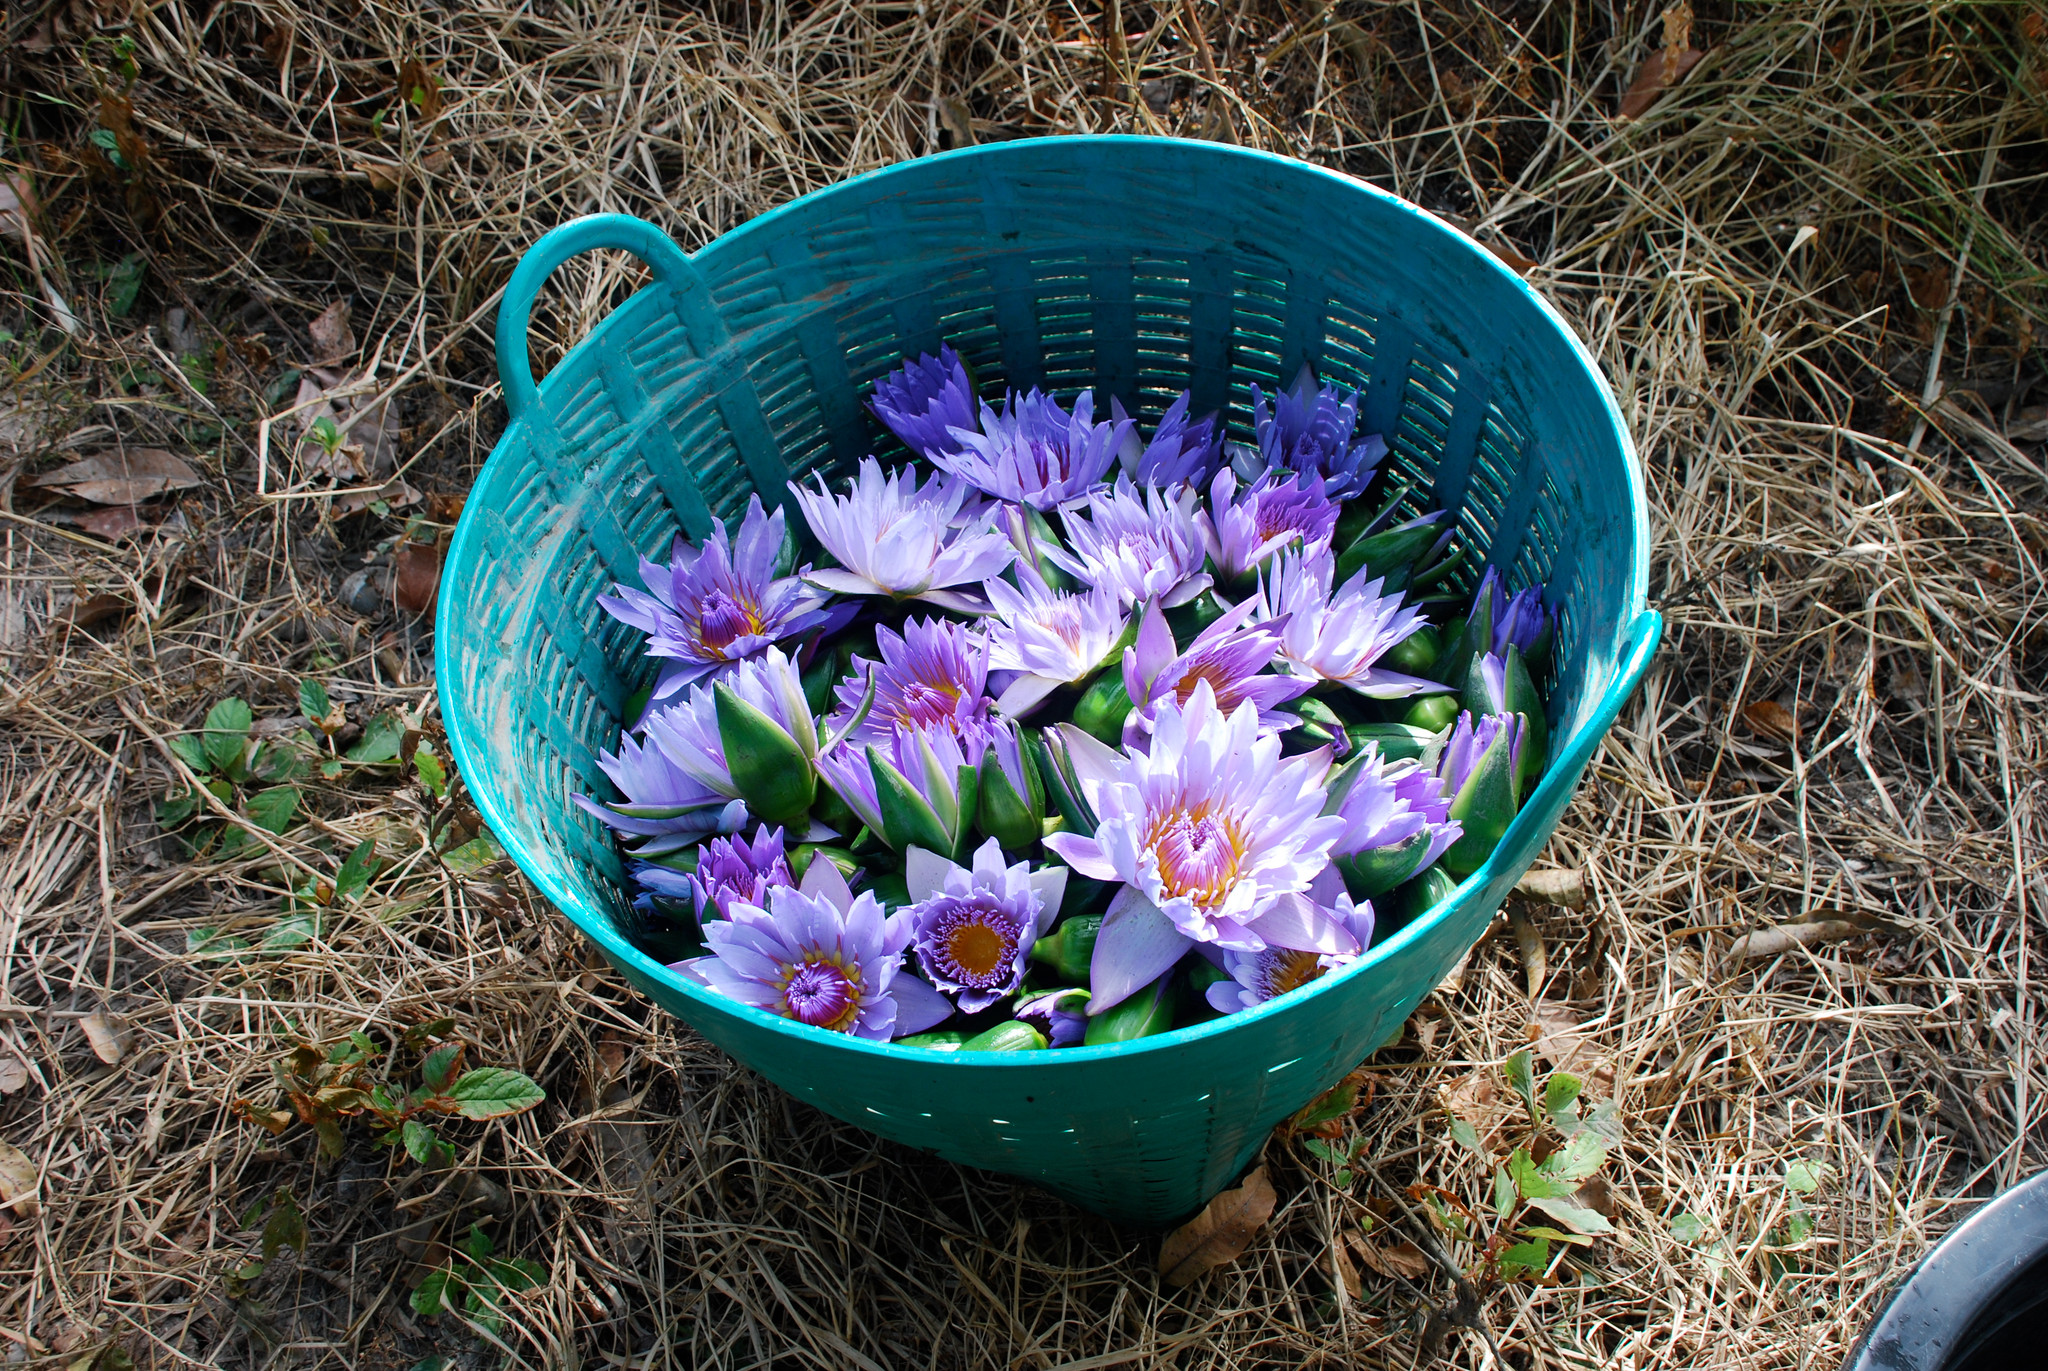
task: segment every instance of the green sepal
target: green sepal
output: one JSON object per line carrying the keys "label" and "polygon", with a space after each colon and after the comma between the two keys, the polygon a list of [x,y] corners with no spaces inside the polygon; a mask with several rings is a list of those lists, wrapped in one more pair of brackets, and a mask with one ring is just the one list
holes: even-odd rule
{"label": "green sepal", "polygon": [[931,805],[892,764],[884,761],[871,745],[867,750],[871,772],[875,780],[878,805],[883,822],[883,840],[899,853],[914,845],[939,854],[953,851],[952,837]]}
{"label": "green sepal", "polygon": [[1460,879],[1477,869],[1495,849],[1518,809],[1516,776],[1510,747],[1514,730],[1502,727],[1474,767],[1463,788],[1452,800],[1448,816],[1464,825],[1462,835],[1443,856],[1442,865]]}
{"label": "green sepal", "polygon": [[1540,778],[1548,757],[1548,726],[1543,701],[1517,645],[1509,644],[1503,667],[1503,697],[1496,702],[1489,697],[1481,668],[1486,657],[1474,655],[1464,683],[1463,706],[1477,716],[1482,713],[1516,713],[1522,715],[1524,731],[1516,780],[1518,798],[1526,798]]}
{"label": "green sepal", "polygon": [[741,698],[722,681],[714,686],[714,702],[726,763],[736,789],[755,819],[774,824],[789,825],[807,813],[816,795],[816,775],[809,759],[789,733],[761,710]]}
{"label": "green sepal", "polygon": [[1371,568],[1374,575],[1388,579],[1382,593],[1392,588],[1391,572],[1408,568],[1442,536],[1442,530],[1433,522],[1424,525],[1395,527],[1356,541],[1339,556],[1336,564],[1335,583],[1340,585],[1362,568]]}
{"label": "green sepal", "polygon": [[950,850],[952,860],[957,864],[965,865],[969,862],[974,844],[975,832],[974,818],[979,809],[978,798],[980,786],[979,773],[975,767],[963,765],[957,769],[956,784],[957,807],[954,825],[954,840]]}
{"label": "green sepal", "polygon": [[984,756],[980,772],[976,824],[982,834],[996,840],[1004,849],[1025,849],[1041,838],[1044,812],[1044,791],[1036,768],[1027,757],[1025,766],[1026,788],[1032,794],[1020,795],[992,750]]}
{"label": "green sepal", "polygon": [[1013,1052],[1046,1050],[1049,1046],[1048,1040],[1034,1025],[1018,1020],[1010,1020],[996,1025],[964,1041],[960,1046],[960,1051],[980,1051]]}
{"label": "green sepal", "polygon": [[1402,884],[1414,875],[1429,847],[1431,832],[1425,828],[1398,844],[1339,857],[1334,862],[1353,900],[1374,899]]}
{"label": "green sepal", "polygon": [[1380,756],[1390,761],[1419,758],[1434,741],[1440,731],[1402,723],[1370,723],[1348,725],[1345,730],[1354,752],[1359,753],[1369,746],[1376,747]]}
{"label": "green sepal", "polygon": [[1022,740],[1027,751],[1036,764],[1042,778],[1050,805],[1058,810],[1066,831],[1088,836],[1094,835],[1099,822],[1076,779],[1037,732],[1023,733]]}
{"label": "green sepal", "polygon": [[1051,933],[1036,940],[1031,950],[1031,958],[1055,970],[1062,981],[1081,986],[1087,986],[1095,943],[1104,918],[1102,914],[1079,914],[1067,918]]}
{"label": "green sepal", "polygon": [[1396,889],[1388,902],[1401,927],[1421,917],[1453,894],[1457,883],[1439,862]]}
{"label": "green sepal", "polygon": [[1174,989],[1175,973],[1169,970],[1150,986],[1130,996],[1104,1012],[1089,1019],[1084,1037],[1087,1046],[1130,1041],[1168,1031],[1173,1025],[1177,996]]}

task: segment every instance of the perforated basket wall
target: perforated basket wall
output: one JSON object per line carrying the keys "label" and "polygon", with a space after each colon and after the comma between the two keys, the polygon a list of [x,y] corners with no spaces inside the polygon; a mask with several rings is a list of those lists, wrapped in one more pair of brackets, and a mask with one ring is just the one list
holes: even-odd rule
{"label": "perforated basket wall", "polygon": [[[893,167],[797,200],[686,256],[652,226],[615,215],[577,221],[544,237],[512,277],[499,318],[500,365],[512,421],[470,495],[443,575],[437,673],[454,756],[490,826],[534,883],[644,993],[801,1100],[902,1142],[1039,1182],[1108,1217],[1159,1224],[1187,1213],[1232,1179],[1271,1127],[1371,1053],[1470,945],[1549,834],[1584,764],[1647,663],[1660,623],[1644,606],[1647,540],[1640,472],[1604,382],[1557,316],[1491,255],[1432,217],[1348,177],[1289,160],[1214,144],[1135,138],[1065,138],[975,148]],[[1444,505],[1517,586],[1545,581],[1562,606],[1549,698],[1558,758],[1492,859],[1446,902],[1304,994],[1217,1022],[1126,1045],[1045,1054],[944,1056],[850,1039],[743,1008],[681,981],[628,944],[616,927],[619,865],[608,833],[569,803],[576,791],[610,792],[594,756],[616,742],[623,702],[650,674],[633,634],[592,603],[681,530],[695,539],[757,489],[771,502],[810,471],[845,474],[862,455],[901,456],[863,406],[876,377],[947,340],[984,381],[1122,396],[1149,423],[1180,388],[1243,424],[1251,382],[1270,389],[1310,360],[1324,378],[1365,390],[1364,429],[1386,434],[1393,464]],[[595,247],[629,248],[655,275],[535,389],[524,333],[535,290],[561,261]]]}

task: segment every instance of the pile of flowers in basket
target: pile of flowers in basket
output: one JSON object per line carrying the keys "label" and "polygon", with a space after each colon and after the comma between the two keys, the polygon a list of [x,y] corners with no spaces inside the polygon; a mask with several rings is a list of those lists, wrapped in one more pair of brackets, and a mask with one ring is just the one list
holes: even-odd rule
{"label": "pile of flowers in basket", "polygon": [[1379,435],[1358,433],[1360,397],[1303,373],[1288,391],[1252,394],[1251,444],[1229,443],[1216,415],[1195,419],[1184,393],[1147,435],[1114,399],[1104,421],[1085,392],[1068,406],[1040,391],[983,399],[956,353],[943,347],[878,382],[870,406],[915,458],[892,472],[870,456],[846,490],[791,484],[791,497],[824,556],[803,566],[786,513],[752,502],[735,533],[721,523],[600,603],[644,635],[660,670],[602,765],[623,799],[578,799],[621,838],[639,944],[712,992],[818,1028],[943,1050],[1032,1050],[1127,1040],[1263,1004],[1357,960],[1382,926],[1432,905],[1489,855],[1547,760],[1544,708],[1532,679],[1549,652],[1552,616],[1539,587],[1509,594],[1489,567],[1471,598],[1434,595],[1465,556],[1441,510],[1402,519],[1415,506]]}

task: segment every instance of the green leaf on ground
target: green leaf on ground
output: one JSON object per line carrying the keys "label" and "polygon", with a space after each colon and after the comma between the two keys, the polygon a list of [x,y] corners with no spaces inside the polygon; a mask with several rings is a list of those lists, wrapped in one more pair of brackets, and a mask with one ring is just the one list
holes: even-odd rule
{"label": "green leaf on ground", "polygon": [[374,839],[365,838],[352,850],[337,873],[334,882],[334,899],[339,900],[353,897],[366,888],[376,872],[378,864]]}
{"label": "green leaf on ground", "polygon": [[287,831],[302,798],[299,790],[290,786],[276,786],[257,793],[248,800],[247,811],[249,819],[258,827],[270,833],[280,835]]}
{"label": "green leaf on ground", "polygon": [[475,839],[451,849],[442,855],[442,859],[451,871],[460,876],[471,876],[493,863],[506,857],[504,851],[488,833],[481,833]]}
{"label": "green leaf on ground", "polygon": [[204,776],[213,768],[199,737],[189,734],[182,734],[167,739],[167,744],[173,754],[196,774]]}
{"label": "green leaf on ground", "polygon": [[[145,259],[141,252],[126,254],[109,272],[106,298],[108,313],[114,318],[125,318],[134,310],[146,275]],[[109,148],[108,143],[114,143],[113,135],[107,130],[95,129],[94,141],[120,169],[125,170],[117,144]],[[107,143],[102,143],[98,136],[102,133],[108,133]]]}
{"label": "green leaf on ground", "polygon": [[445,769],[439,758],[424,745],[415,752],[414,765],[422,782],[436,798],[445,798],[447,791],[447,782]]}
{"label": "green leaf on ground", "polygon": [[438,1093],[448,1088],[451,1074],[462,1049],[460,1043],[443,1043],[428,1053],[421,1065],[422,1077],[430,1089]]}
{"label": "green leaf on ground", "polygon": [[1814,1194],[1832,1177],[1834,1168],[1826,1162],[1804,1159],[1788,1163],[1785,1170],[1785,1182],[1788,1188],[1801,1194]]}
{"label": "green leaf on ground", "polygon": [[1531,1197],[1528,1203],[1576,1232],[1591,1234],[1611,1234],[1614,1230],[1612,1224],[1596,1211],[1563,1198]]}
{"label": "green leaf on ground", "polygon": [[465,1117],[481,1120],[517,1114],[538,1105],[546,1098],[541,1087],[521,1073],[507,1069],[486,1067],[466,1072],[447,1092]]}
{"label": "green leaf on ground", "polygon": [[449,1288],[452,1283],[460,1290],[461,1283],[449,1269],[440,1269],[429,1273],[418,1288],[411,1294],[410,1303],[413,1310],[423,1317],[433,1317],[442,1311]]}
{"label": "green leaf on ground", "polygon": [[307,1241],[307,1229],[303,1213],[291,1193],[281,1189],[275,1194],[261,1237],[262,1258],[266,1263],[274,1259],[280,1248],[290,1246],[303,1255]]}
{"label": "green leaf on ground", "polygon": [[1705,1234],[1707,1230],[1706,1222],[1699,1216],[1689,1212],[1683,1212],[1672,1217],[1669,1221],[1669,1226],[1672,1237],[1678,1242],[1689,1245],[1696,1244]]}
{"label": "green leaf on ground", "polygon": [[209,712],[204,723],[203,748],[206,759],[214,769],[226,772],[241,759],[253,718],[250,707],[239,698],[231,697],[218,702]]}
{"label": "green leaf on ground", "polygon": [[1499,1258],[1500,1275],[1510,1281],[1525,1276],[1540,1276],[1548,1268],[1550,1257],[1548,1240],[1540,1237],[1531,1242],[1512,1245],[1501,1252]]}
{"label": "green leaf on ground", "polygon": [[362,738],[345,754],[349,760],[366,764],[385,763],[396,759],[406,730],[403,722],[394,711],[387,711],[376,716],[367,724]]}

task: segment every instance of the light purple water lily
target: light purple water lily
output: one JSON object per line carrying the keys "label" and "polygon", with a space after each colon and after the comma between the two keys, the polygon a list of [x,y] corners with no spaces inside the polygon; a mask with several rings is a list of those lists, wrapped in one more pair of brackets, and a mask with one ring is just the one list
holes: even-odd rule
{"label": "light purple water lily", "polygon": [[922,1031],[950,1016],[953,1006],[935,990],[904,970],[903,953],[915,930],[905,915],[886,916],[871,891],[854,897],[832,861],[814,860],[801,889],[784,885],[769,890],[767,907],[734,901],[726,918],[703,926],[708,955],[673,964],[674,970],[731,999],[815,1027],[879,1041]]}
{"label": "light purple water lily", "polygon": [[898,726],[965,733],[986,723],[991,702],[985,691],[991,651],[985,635],[949,619],[906,620],[901,635],[885,626],[877,629],[878,664],[855,655],[850,673],[835,686],[839,710],[828,723],[835,734],[849,722],[865,697],[871,669],[875,679],[871,709],[849,739],[855,747],[890,740]]}
{"label": "light purple water lily", "polygon": [[1021,397],[1009,394],[1000,412],[983,402],[979,412],[979,426],[963,425],[950,430],[958,445],[956,451],[927,453],[934,464],[993,496],[1044,511],[1085,495],[1103,480],[1135,425],[1122,415],[1103,423],[1093,422],[1093,396],[1085,390],[1076,397],[1071,414],[1052,397],[1034,389]]}
{"label": "light purple water lily", "polygon": [[751,843],[739,835],[712,839],[700,848],[698,870],[688,877],[699,918],[724,917],[734,901],[764,907],[771,889],[797,884],[786,861],[784,829],[769,829],[764,825],[758,828]]}
{"label": "light purple water lily", "polygon": [[1419,872],[1437,859],[1461,834],[1461,825],[1449,818],[1450,798],[1444,795],[1438,775],[1415,759],[1389,761],[1380,754],[1376,745],[1369,745],[1363,756],[1346,767],[1343,790],[1332,812],[1344,820],[1344,828],[1332,848],[1333,858],[1398,846],[1427,831],[1430,835],[1425,853],[1411,868]]}
{"label": "light purple water lily", "polygon": [[1315,684],[1309,678],[1263,673],[1280,649],[1286,624],[1281,621],[1243,626],[1257,605],[1247,598],[1202,630],[1184,652],[1178,650],[1157,600],[1147,605],[1134,643],[1124,651],[1122,665],[1125,689],[1134,706],[1126,724],[1126,742],[1149,729],[1160,705],[1168,701],[1185,709],[1198,685],[1207,685],[1213,692],[1217,708],[1227,714],[1248,702],[1256,707],[1262,731],[1284,730],[1300,724],[1297,716],[1278,711],[1277,706],[1304,694]]}
{"label": "light purple water lily", "polygon": [[1511,643],[1527,658],[1547,639],[1552,627],[1553,614],[1545,603],[1542,588],[1534,585],[1509,596],[1505,595],[1498,572],[1489,565],[1476,591],[1469,620],[1490,625],[1491,635],[1484,651],[1502,657]]}
{"label": "light purple water lily", "polygon": [[824,625],[830,614],[822,607],[830,595],[795,576],[777,577],[775,571],[785,543],[785,517],[781,508],[767,515],[757,495],[751,497],[736,540],[729,538],[724,521],[714,519],[711,534],[698,549],[678,535],[668,568],[643,558],[639,566],[646,591],[618,583],[613,596],[599,595],[596,602],[614,617],[648,634],[648,655],[665,660],[652,699],[660,701],[693,682],[779,642]]}
{"label": "light purple water lily", "polygon": [[1088,1019],[1086,1007],[1091,994],[1086,988],[1060,988],[1021,998],[1013,1008],[1013,1017],[1022,1021],[1036,1021],[1047,1038],[1049,1046],[1055,1048],[1080,1045],[1085,1037]]}
{"label": "light purple water lily", "polygon": [[1080,681],[1101,667],[1127,629],[1128,617],[1114,588],[1100,585],[1078,595],[1053,592],[1035,570],[1020,561],[1016,570],[1017,586],[999,579],[984,583],[983,592],[995,611],[985,622],[989,645],[989,664],[992,669],[1019,673],[998,698],[996,709],[1012,717],[1022,717],[1059,686]]}
{"label": "light purple water lily", "polygon": [[1196,941],[1251,952],[1278,945],[1332,953],[1355,950],[1355,939],[1304,896],[1343,829],[1342,818],[1322,815],[1330,756],[1326,748],[1282,759],[1280,739],[1260,730],[1257,707],[1247,703],[1226,716],[1207,680],[1198,683],[1184,709],[1172,700],[1160,703],[1148,749],[1113,751],[1070,724],[1058,729],[1085,796],[1100,821],[1092,836],[1060,831],[1045,838],[1045,847],[1085,877],[1122,883],[1104,918],[1091,963],[1091,1012],[1099,1013],[1159,977]]}
{"label": "light purple water lily", "polygon": [[688,845],[708,833],[732,832],[746,821],[746,807],[730,791],[720,791],[674,761],[655,741],[640,742],[629,733],[621,734],[617,753],[599,752],[598,764],[625,799],[605,804],[580,793],[571,797],[580,807],[616,831],[649,840],[641,849],[651,853]]}
{"label": "light purple water lily", "polygon": [[1304,365],[1292,386],[1272,396],[1272,405],[1255,384],[1252,389],[1256,450],[1239,447],[1232,456],[1239,475],[1249,481],[1268,470],[1321,476],[1329,497],[1342,502],[1363,492],[1388,448],[1381,435],[1357,435],[1359,394],[1328,385],[1319,386],[1310,366]]}
{"label": "light purple water lily", "polygon": [[1241,489],[1236,473],[1227,467],[1218,473],[1210,488],[1210,509],[1200,516],[1205,544],[1220,576],[1227,582],[1239,581],[1260,569],[1272,555],[1291,545],[1309,554],[1329,546],[1340,511],[1337,503],[1328,497],[1319,475],[1264,475]]}
{"label": "light purple water lily", "polygon": [[1198,493],[1193,487],[1177,487],[1171,493],[1151,486],[1142,495],[1121,475],[1113,491],[1098,491],[1088,499],[1086,518],[1071,504],[1062,513],[1071,550],[1046,547],[1046,556],[1066,572],[1095,587],[1111,589],[1122,604],[1133,604],[1157,597],[1168,608],[1191,601],[1211,584],[1211,577],[1202,570],[1206,555],[1197,518]]}
{"label": "light purple water lily", "polygon": [[[1164,413],[1149,442],[1140,443],[1135,432],[1126,439],[1118,456],[1124,472],[1140,486],[1156,486],[1165,490],[1180,484],[1198,487],[1207,482],[1217,466],[1221,452],[1221,438],[1215,413],[1190,420],[1191,393],[1184,390]],[[1120,420],[1125,417],[1120,403],[1112,399],[1112,415]]]}
{"label": "light purple water lily", "polygon": [[1357,943],[1357,951],[1330,953],[1273,946],[1257,952],[1220,950],[1221,967],[1232,979],[1211,984],[1205,995],[1210,1005],[1220,1013],[1229,1014],[1248,1009],[1319,979],[1331,971],[1356,961],[1370,944],[1376,920],[1370,901],[1354,903],[1349,895],[1339,891],[1326,912],[1332,920],[1346,930]]}
{"label": "light purple water lily", "polygon": [[1439,684],[1374,665],[1384,654],[1426,624],[1419,608],[1404,605],[1400,595],[1382,596],[1383,578],[1366,579],[1370,568],[1363,568],[1332,591],[1336,562],[1326,546],[1313,553],[1284,552],[1269,567],[1255,600],[1259,619],[1279,626],[1279,655],[1299,676],[1344,686],[1370,698],[1395,699],[1442,688]]}
{"label": "light purple water lily", "polygon": [[853,488],[843,497],[828,493],[821,478],[815,491],[791,482],[792,489],[816,538],[842,566],[808,571],[804,578],[815,585],[847,595],[884,595],[899,599],[922,599],[962,613],[981,613],[987,606],[950,588],[986,580],[1002,572],[1016,556],[1008,539],[992,527],[993,511],[969,511],[973,487],[953,476],[940,475],[921,486],[908,468],[885,475],[872,456],[862,462]]}
{"label": "light purple water lily", "polygon": [[940,991],[953,992],[961,1012],[978,1013],[1017,989],[1023,980],[1031,944],[1048,930],[1064,896],[1067,869],[1052,865],[1033,872],[1028,861],[1006,866],[1000,844],[991,838],[977,850],[968,869],[918,847],[906,853],[905,880],[912,903],[906,910],[916,929],[912,945],[920,966]]}
{"label": "light purple water lily", "polygon": [[[740,797],[728,768],[716,711],[713,682],[699,682],[682,700],[649,714],[644,725],[648,737],[672,764],[704,788],[734,800]],[[816,759],[820,743],[796,666],[777,648],[770,648],[760,657],[740,662],[720,680],[741,699],[759,709],[789,735],[805,757]]]}
{"label": "light purple water lily", "polygon": [[960,450],[960,440],[954,436],[953,429],[976,430],[977,406],[971,379],[953,348],[943,343],[937,355],[925,354],[877,381],[871,406],[878,418],[914,452],[931,460]]}

